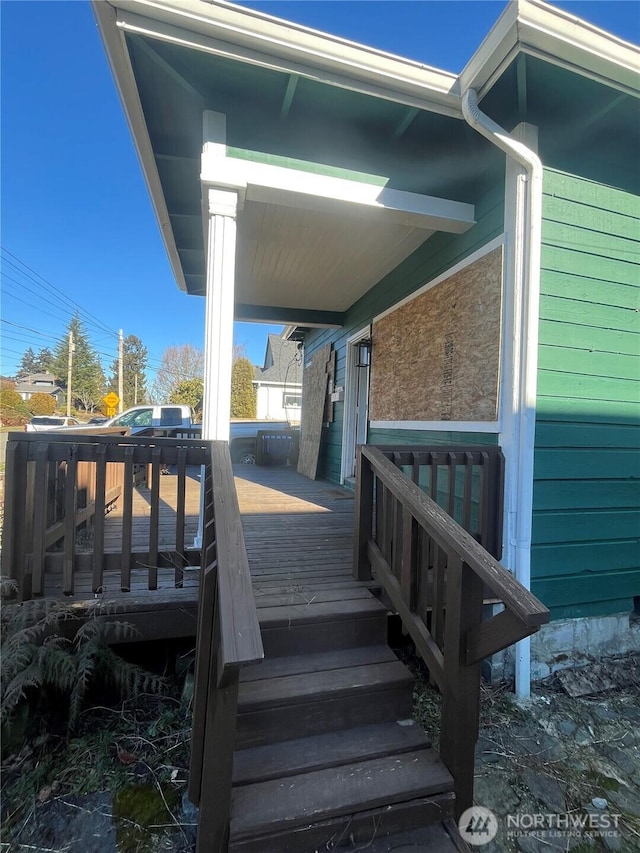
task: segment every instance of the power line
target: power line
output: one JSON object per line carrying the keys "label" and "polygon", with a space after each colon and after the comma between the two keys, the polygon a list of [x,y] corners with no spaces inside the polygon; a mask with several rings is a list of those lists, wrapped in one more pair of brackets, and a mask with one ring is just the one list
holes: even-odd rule
{"label": "power line", "polygon": [[[33,275],[29,275],[23,271],[12,262],[5,259],[5,262],[17,269],[23,275],[31,280],[42,289],[52,291],[65,301],[87,317],[92,319],[93,323],[98,327],[112,335],[118,338],[118,332],[110,328],[101,320],[74,301],[69,298],[64,292],[54,285],[4,246],[0,249],[16,261]],[[38,281],[32,276],[36,276],[41,281]]]}

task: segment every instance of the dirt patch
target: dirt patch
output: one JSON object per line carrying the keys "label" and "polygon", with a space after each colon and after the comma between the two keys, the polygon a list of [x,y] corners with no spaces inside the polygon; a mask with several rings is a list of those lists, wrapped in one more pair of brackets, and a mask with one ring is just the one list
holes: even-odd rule
{"label": "dirt patch", "polygon": [[[535,685],[530,702],[518,706],[506,685],[482,688],[480,733],[476,752],[475,803],[496,813],[498,829],[494,840],[477,848],[488,853],[542,853],[559,850],[588,851],[605,850],[640,851],[640,707],[639,654],[610,662],[610,671],[618,669],[620,687],[578,697],[568,695],[557,676]],[[414,705],[416,718],[437,738],[441,698],[418,669]]]}

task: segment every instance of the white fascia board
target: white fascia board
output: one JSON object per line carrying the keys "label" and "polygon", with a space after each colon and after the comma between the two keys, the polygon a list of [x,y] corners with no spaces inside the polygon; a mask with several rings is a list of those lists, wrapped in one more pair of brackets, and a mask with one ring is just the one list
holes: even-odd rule
{"label": "white fascia board", "polygon": [[640,48],[541,0],[512,0],[460,75],[457,91],[461,94],[470,88],[475,88],[480,97],[484,96],[518,51],[531,55],[632,95],[640,97]]}
{"label": "white fascia board", "polygon": [[91,0],[94,13],[103,44],[140,163],[170,264],[179,288],[186,292],[187,288],[170,221],[151,143],[148,135],[144,116],[123,35],[116,27],[116,17],[113,7],[104,0]]}
{"label": "white fascia board", "polygon": [[129,32],[152,37],[289,74],[296,74],[325,83],[461,119],[462,115],[459,96],[453,91],[456,81],[456,75],[299,25],[225,2],[204,3],[200,0],[109,0],[118,11],[118,26]]}
{"label": "white fascia board", "polygon": [[392,221],[432,231],[436,230],[462,234],[475,224],[474,205],[388,188],[383,186],[230,157],[221,157],[217,152],[204,150],[202,161],[201,179],[204,184],[237,188],[246,193],[246,200],[300,208],[324,210],[334,208],[336,203],[358,205],[379,212]]}
{"label": "white fascia board", "polygon": [[289,391],[294,391],[302,388],[302,383],[298,383],[287,380],[288,381],[266,381],[262,379],[253,379],[252,383],[261,386],[280,387]]}

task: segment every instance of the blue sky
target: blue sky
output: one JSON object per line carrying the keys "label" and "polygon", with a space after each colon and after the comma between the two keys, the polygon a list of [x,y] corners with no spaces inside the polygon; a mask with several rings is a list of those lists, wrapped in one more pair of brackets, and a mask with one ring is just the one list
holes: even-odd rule
{"label": "blue sky", "polygon": [[[190,343],[202,348],[204,323],[203,299],[182,294],[173,280],[126,123],[88,2],[5,0],[0,5],[1,22],[2,150],[2,331],[0,373],[10,376],[26,347],[52,346],[62,334],[74,307],[82,308],[91,339],[107,367],[116,355],[116,330],[138,335],[149,349],[150,381],[166,346]],[[503,0],[377,0],[318,2],[252,2],[245,5],[447,70],[460,72],[505,6]],[[640,34],[640,1],[563,2],[555,4],[627,40],[637,42]],[[255,363],[262,363],[267,333],[280,327],[237,323],[236,340]]]}

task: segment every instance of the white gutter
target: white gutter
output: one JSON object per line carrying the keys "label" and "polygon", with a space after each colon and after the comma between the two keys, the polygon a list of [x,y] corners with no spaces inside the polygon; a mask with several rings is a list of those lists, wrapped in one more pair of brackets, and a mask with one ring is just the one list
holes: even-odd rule
{"label": "white gutter", "polygon": [[[534,446],[536,407],[542,213],[542,193],[543,171],[539,157],[525,145],[512,137],[501,127],[478,108],[476,89],[470,88],[462,96],[463,115],[468,124],[522,166],[525,171],[519,175],[516,204],[516,256],[514,290],[522,294],[520,316],[514,317],[515,321],[521,320],[520,333],[514,354],[514,423],[519,434],[514,439],[514,446],[517,450],[516,488],[511,490],[512,506],[507,507],[507,517],[513,519],[513,524],[507,532],[514,556],[513,573],[526,589],[530,589],[530,556],[532,533]],[[516,645],[516,696],[523,700],[530,696],[530,641],[528,637]]]}

